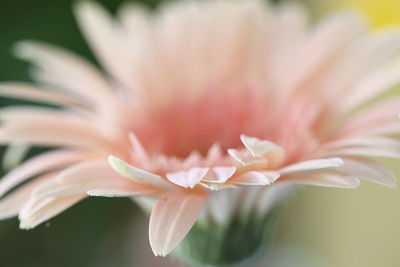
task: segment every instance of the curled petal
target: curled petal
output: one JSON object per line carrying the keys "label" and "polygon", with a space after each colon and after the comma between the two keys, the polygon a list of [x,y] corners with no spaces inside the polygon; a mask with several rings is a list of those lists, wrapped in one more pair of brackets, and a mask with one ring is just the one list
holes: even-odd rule
{"label": "curled petal", "polygon": [[113,156],[109,156],[109,163],[119,174],[136,182],[153,186],[158,188],[170,190],[172,186],[166,181],[159,176],[143,170],[136,168],[117,158]]}
{"label": "curled petal", "polygon": [[78,202],[83,199],[86,195],[79,195],[77,196],[73,196],[58,198],[50,198],[38,200],[33,200],[33,199],[26,204],[20,213],[19,217],[20,219],[20,229],[31,229],[51,218],[65,210]]}
{"label": "curled petal", "polygon": [[242,165],[244,166],[248,166],[258,164],[268,165],[268,161],[265,159],[264,158],[256,159],[250,155],[249,155],[247,151],[246,152],[235,150],[237,149],[228,149],[228,151],[227,151],[230,156]]}
{"label": "curled petal", "polygon": [[211,169],[211,171],[201,180],[204,182],[221,183],[225,183],[228,179],[232,177],[236,171],[236,168],[234,167],[215,167]]}
{"label": "curled petal", "polygon": [[4,219],[9,218],[16,216],[26,201],[28,201],[31,196],[31,192],[40,184],[56,176],[56,173],[50,173],[37,178],[23,185],[0,200],[0,219]]}
{"label": "curled petal", "polygon": [[272,142],[265,140],[261,140],[255,137],[249,137],[245,135],[241,135],[241,140],[245,146],[251,153],[254,157],[257,157],[262,156],[272,151],[277,150],[282,150],[282,148]]}
{"label": "curled petal", "polygon": [[192,188],[202,180],[205,176],[209,170],[209,168],[199,168],[195,167],[197,168],[193,168],[188,171],[183,171],[172,173],[167,173],[167,178],[172,182],[183,187],[188,188]]}

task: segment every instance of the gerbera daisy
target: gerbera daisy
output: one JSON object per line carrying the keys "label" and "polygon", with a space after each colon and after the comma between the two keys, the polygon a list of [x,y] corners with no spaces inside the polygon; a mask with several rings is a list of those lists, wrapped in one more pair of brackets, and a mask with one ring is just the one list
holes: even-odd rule
{"label": "gerbera daisy", "polygon": [[[82,58],[61,48],[31,41],[20,42],[16,47],[16,55],[35,64],[31,74],[37,84],[5,83],[0,84],[0,95],[47,104],[52,106],[12,106],[1,109],[0,141],[4,144],[24,144],[30,146],[47,146],[54,149],[29,159],[9,172],[0,181],[0,218],[6,218],[18,215],[21,228],[28,229],[36,226],[88,196],[131,197],[151,213],[149,231],[150,243],[155,255],[167,255],[179,244],[198,219],[198,225],[215,225],[226,230],[234,245],[223,242],[234,261],[239,261],[256,251],[267,219],[298,183],[345,188],[357,188],[360,177],[389,187],[395,185],[394,175],[379,162],[379,158],[399,158],[400,124],[398,120],[399,97],[385,97],[387,92],[400,82],[400,65],[394,60],[400,47],[400,34],[388,31],[372,35],[367,34],[364,22],[354,14],[344,12],[335,14],[314,25],[309,25],[306,13],[299,7],[291,5],[271,6],[262,1],[219,0],[214,1],[186,1],[169,3],[154,11],[130,4],[123,6],[114,20],[101,6],[91,2],[81,2],[74,8],[80,27],[103,69],[104,73]],[[249,238],[249,226],[255,227],[245,251],[238,249],[241,235]],[[201,238],[205,232],[200,227],[192,235]],[[218,256],[208,261],[221,262],[221,249]],[[193,250],[179,249],[195,258]],[[201,242],[187,245],[197,249]]]}

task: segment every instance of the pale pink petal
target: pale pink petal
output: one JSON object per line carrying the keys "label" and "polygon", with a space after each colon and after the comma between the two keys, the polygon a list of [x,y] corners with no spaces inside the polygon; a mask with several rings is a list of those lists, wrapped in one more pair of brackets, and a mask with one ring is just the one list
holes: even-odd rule
{"label": "pale pink petal", "polygon": [[[367,76],[389,60],[398,54],[400,46],[400,36],[398,32],[390,31],[379,31],[381,32],[362,38],[355,42],[337,59],[333,63],[331,68],[323,74],[319,76],[318,81],[315,85],[323,95],[322,102],[335,109],[337,104],[332,103],[332,99],[340,98],[350,90],[362,79]],[[331,123],[331,121],[327,119],[327,123]]]}
{"label": "pale pink petal", "polygon": [[368,101],[372,100],[400,83],[400,66],[396,65],[389,65],[391,66],[386,66],[379,69],[373,74],[369,75],[356,86],[339,104],[340,111],[344,113],[349,111]]}
{"label": "pale pink petal", "polygon": [[24,216],[20,217],[20,229],[31,229],[44,222],[72,206],[84,198],[86,196],[69,196],[71,197],[55,198],[40,200],[35,201],[43,203],[39,205],[39,207],[32,210],[25,210]]}
{"label": "pale pink petal", "polygon": [[375,147],[385,149],[400,149],[400,143],[396,139],[387,137],[377,136],[354,136],[352,137],[344,138],[331,142],[324,144],[325,149],[331,149],[329,150],[356,147],[360,147],[371,148]]}
{"label": "pale pink petal", "polygon": [[[82,58],[60,48],[38,42],[26,41],[18,44],[16,48],[16,53],[22,58],[33,61],[41,68],[35,72],[40,75],[41,72],[46,73],[48,78],[45,82],[73,93],[77,96],[84,97],[103,110],[118,109],[116,96],[113,89],[96,68]],[[40,79],[42,77],[36,77]]]}
{"label": "pale pink petal", "polygon": [[124,186],[113,185],[113,186],[103,189],[99,188],[88,190],[87,193],[89,196],[106,197],[128,197],[140,195],[151,195],[157,193],[155,192],[158,192],[153,189],[147,188],[136,188],[132,186],[131,188]]}
{"label": "pale pink petal", "polygon": [[209,168],[199,168],[195,167],[187,171],[181,171],[173,173],[167,173],[167,178],[172,182],[183,187],[188,188],[192,188],[200,182],[205,176],[209,170]]}
{"label": "pale pink petal", "polygon": [[324,154],[329,156],[330,155],[342,157],[343,156],[358,156],[373,157],[394,158],[400,158],[400,153],[398,150],[394,149],[375,147],[357,147],[353,148],[347,148],[332,150],[328,152],[324,153]]}
{"label": "pale pink petal", "polygon": [[75,8],[75,13],[77,21],[84,36],[99,60],[106,69],[110,73],[124,85],[129,85],[131,81],[131,77],[132,73],[129,73],[131,65],[129,49],[125,49],[124,45],[127,40],[121,37],[121,26],[113,21],[109,13],[97,3],[86,1],[82,1],[77,4]]}
{"label": "pale pink petal", "polygon": [[234,184],[228,183],[214,183],[200,182],[199,184],[208,189],[212,191],[217,191],[230,188],[237,188],[238,186]]}
{"label": "pale pink petal", "polygon": [[122,180],[117,177],[109,178],[111,177],[93,176],[85,179],[79,180],[75,182],[64,183],[54,180],[44,183],[39,186],[32,192],[32,196],[37,199],[57,197],[57,198],[75,195],[81,195],[86,193],[91,190],[100,189],[129,192],[134,192],[134,194],[154,194],[160,191],[151,187],[141,186],[136,184],[128,180]]}
{"label": "pale pink petal", "polygon": [[232,178],[227,181],[230,183],[244,185],[267,185],[272,183],[280,177],[280,173],[273,171],[250,171],[243,174],[241,174]]}
{"label": "pale pink petal", "polygon": [[346,120],[344,125],[339,129],[338,128],[339,133],[350,134],[358,133],[358,131],[363,130],[369,130],[383,124],[390,124],[397,120],[398,120],[397,115],[399,111],[400,103],[400,97],[391,97],[383,101],[379,101],[375,103],[370,105],[361,111],[349,115]]}
{"label": "pale pink petal", "polygon": [[340,158],[329,158],[325,159],[319,159],[304,161],[298,163],[292,164],[281,169],[279,171],[280,174],[283,175],[299,172],[310,171],[328,168],[337,167],[343,165],[343,160]]}
{"label": "pale pink petal", "polygon": [[264,155],[272,151],[277,150],[282,150],[282,148],[275,144],[269,141],[265,140],[261,140],[255,137],[249,137],[245,135],[240,135],[241,140],[247,149],[251,152],[254,157],[259,157]]}
{"label": "pale pink petal", "polygon": [[234,167],[228,166],[230,167],[213,167],[209,172],[202,180],[202,182],[221,183],[225,183],[228,179],[232,177],[236,171],[236,168]]}
{"label": "pale pink petal", "polygon": [[76,183],[82,180],[91,179],[95,177],[114,178],[114,180],[126,180],[121,178],[109,164],[107,159],[99,158],[101,159],[87,159],[70,166],[62,170],[57,177],[58,182],[66,183],[70,182],[71,183]]}
{"label": "pale pink petal", "polygon": [[297,48],[298,53],[291,59],[291,63],[286,71],[287,75],[282,80],[284,90],[302,89],[303,83],[307,82],[314,78],[318,77],[327,65],[331,62],[352,42],[361,35],[365,27],[364,23],[352,13],[346,12],[337,13],[324,19],[314,30],[303,46]]}
{"label": "pale pink petal", "polygon": [[[3,128],[19,127],[29,121],[30,122],[40,124],[45,122],[49,124],[56,124],[62,121],[67,125],[89,131],[93,131],[97,132],[95,136],[98,136],[97,139],[110,137],[114,137],[114,135],[108,135],[113,131],[104,131],[104,125],[100,124],[104,122],[97,122],[90,113],[75,112],[75,110],[50,108],[46,107],[28,106],[11,106],[0,109],[0,115],[3,121]],[[50,125],[48,130],[52,129]]]}
{"label": "pale pink petal", "polygon": [[19,212],[18,216],[19,220],[22,220],[29,217],[30,215],[41,209],[45,206],[52,202],[54,199],[55,198],[39,199],[29,198],[28,201],[25,202],[23,206]]}
{"label": "pale pink petal", "polygon": [[[293,58],[298,50],[298,47],[302,46],[305,40],[304,35],[306,35],[308,19],[306,15],[306,12],[303,7],[293,2],[285,2],[277,7],[276,21],[270,21],[273,23],[272,32],[273,38],[269,38],[268,45],[269,49],[264,50],[267,54],[267,61],[265,74],[267,75],[273,88],[277,88],[287,77],[287,71],[293,62]],[[275,90],[277,94],[283,93],[279,90]]]}
{"label": "pale pink petal", "polygon": [[23,185],[0,200],[0,219],[4,219],[16,216],[19,212],[22,207],[25,203],[31,196],[31,192],[40,184],[56,176],[56,173],[52,173],[38,177],[31,181]]}
{"label": "pale pink petal", "polygon": [[207,198],[208,195],[173,192],[175,193],[166,193],[160,196],[153,209],[150,217],[149,232],[150,244],[154,254],[157,256],[165,256],[170,253],[189,231],[195,222]]}
{"label": "pale pink petal", "polygon": [[56,151],[47,152],[32,158],[28,160],[5,175],[0,181],[0,196],[5,194],[8,191],[17,185],[38,174],[49,171],[57,169],[79,161],[85,159],[86,155],[82,153],[74,151],[68,150],[54,150]]}
{"label": "pale pink petal", "polygon": [[117,174],[108,163],[107,160],[100,159],[98,160],[87,160],[71,166],[60,172],[56,179],[40,185],[33,191],[32,196],[38,199],[40,198],[61,197],[73,195],[84,194],[88,191],[95,189],[122,190],[127,191],[142,192],[142,194],[152,194],[160,191],[155,188],[136,183],[130,180],[125,179]]}
{"label": "pale pink petal", "polygon": [[354,159],[344,158],[344,165],[341,167],[339,169],[347,173],[373,182],[391,187],[396,187],[396,177],[391,171],[380,164],[372,161],[364,159]]}
{"label": "pale pink petal", "polygon": [[[97,150],[103,150],[112,146],[111,141],[106,139],[96,128],[91,126],[88,122],[85,123],[75,115],[76,119],[75,120],[71,114],[63,116],[62,112],[58,113],[53,116],[46,116],[43,112],[41,115],[25,113],[25,119],[22,124],[23,116],[16,109],[14,113],[10,111],[2,115],[7,117],[7,121],[0,129],[0,143],[19,142],[31,145],[56,146],[90,147]],[[12,116],[14,120],[10,120]]]}
{"label": "pale pink petal", "polygon": [[136,160],[138,160],[142,165],[146,165],[147,164],[149,160],[149,156],[147,152],[141,143],[133,132],[130,132],[129,134],[129,138],[132,146],[134,155]]}
{"label": "pale pink petal", "polygon": [[140,169],[136,168],[117,158],[113,156],[108,157],[109,163],[117,173],[138,183],[141,183],[153,186],[160,189],[169,190],[173,187],[170,184],[160,176]]}
{"label": "pale pink petal", "polygon": [[359,179],[353,176],[330,173],[321,172],[321,173],[299,175],[287,176],[283,177],[278,181],[285,182],[291,182],[301,184],[306,184],[320,186],[329,187],[346,188],[350,188],[350,189],[358,187],[360,183]]}
{"label": "pale pink petal", "polygon": [[34,101],[36,102],[66,106],[83,106],[83,104],[89,106],[89,103],[85,103],[84,101],[78,99],[67,95],[60,92],[53,92],[48,89],[40,88],[36,86],[28,84],[13,82],[8,82],[6,83],[0,83],[0,96],[19,99],[24,100]]}
{"label": "pale pink petal", "polygon": [[400,137],[400,122],[398,121],[391,122],[393,123],[387,123],[383,125],[374,127],[369,127],[369,128],[359,132],[361,133],[359,134],[377,135],[381,135],[394,136],[396,139],[399,135]]}
{"label": "pale pink petal", "polygon": [[189,169],[194,168],[203,164],[203,158],[201,154],[197,151],[192,151],[189,156],[184,159],[184,161],[180,164],[180,169]]}
{"label": "pale pink petal", "polygon": [[228,149],[227,151],[229,155],[239,163],[244,166],[247,166],[259,164],[267,165],[268,163],[268,161],[267,160],[263,158],[257,159],[250,155],[251,154],[247,152],[249,151],[241,151],[234,149]]}
{"label": "pale pink petal", "polygon": [[230,158],[225,157],[224,153],[221,148],[221,147],[218,143],[214,143],[209,149],[206,156],[204,160],[204,165],[207,166],[213,166],[224,163],[228,165],[232,163],[231,162]]}

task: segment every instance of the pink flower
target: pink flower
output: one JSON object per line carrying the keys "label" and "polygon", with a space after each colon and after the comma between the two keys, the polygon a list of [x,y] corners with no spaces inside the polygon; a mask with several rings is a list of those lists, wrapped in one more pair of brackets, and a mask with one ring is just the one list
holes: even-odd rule
{"label": "pink flower", "polygon": [[30,41],[17,44],[16,55],[35,64],[32,74],[37,84],[1,83],[0,90],[2,96],[49,104],[58,108],[29,105],[3,108],[0,139],[3,144],[22,144],[55,148],[23,162],[0,180],[0,216],[6,218],[19,215],[21,228],[32,228],[61,212],[89,195],[111,197],[140,196],[137,201],[152,208],[150,222],[150,244],[155,254],[165,256],[179,243],[192,227],[199,215],[210,214],[222,222],[227,221],[238,206],[243,213],[253,208],[264,215],[275,202],[285,197],[294,184],[307,184],[347,188],[357,188],[360,177],[389,187],[395,185],[394,175],[379,162],[377,158],[398,158],[400,144],[399,97],[384,97],[388,91],[400,82],[400,66],[394,59],[400,47],[400,35],[391,31],[367,36],[364,23],[353,14],[339,13],[325,19],[315,26],[309,26],[304,11],[294,5],[268,6],[262,1],[235,1],[219,0],[169,3],[154,13],[133,5],[123,6],[115,20],[96,3],[82,2],[75,9],[83,33],[106,73],[102,72],[85,60],[61,48]]}

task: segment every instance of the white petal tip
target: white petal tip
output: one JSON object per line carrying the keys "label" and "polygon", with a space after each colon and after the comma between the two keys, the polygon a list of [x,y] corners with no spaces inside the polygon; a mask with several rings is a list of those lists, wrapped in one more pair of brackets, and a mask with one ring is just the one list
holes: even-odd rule
{"label": "white petal tip", "polygon": [[87,191],[87,195],[89,196],[96,197],[128,197],[132,195],[132,193],[126,192],[120,192],[113,190],[94,189],[92,190]]}
{"label": "white petal tip", "polygon": [[272,142],[265,140],[261,140],[255,137],[250,137],[243,134],[239,137],[244,145],[250,152],[254,157],[259,157],[265,155],[270,152],[276,150],[281,150],[282,148]]}
{"label": "white petal tip", "polygon": [[199,168],[195,167],[187,171],[181,171],[173,173],[167,173],[166,175],[167,179],[173,183],[183,187],[186,188],[193,188],[205,177],[209,170],[209,168]]}

